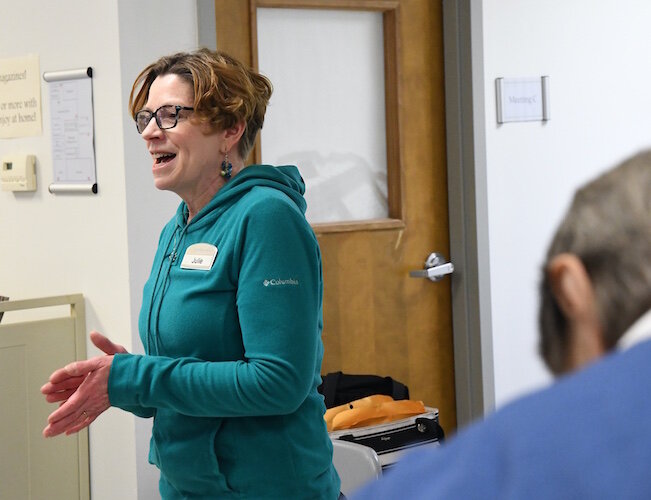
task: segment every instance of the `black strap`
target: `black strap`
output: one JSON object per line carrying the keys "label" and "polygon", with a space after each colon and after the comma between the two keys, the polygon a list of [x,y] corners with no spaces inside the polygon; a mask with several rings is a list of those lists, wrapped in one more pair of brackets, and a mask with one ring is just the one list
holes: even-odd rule
{"label": "black strap", "polygon": [[394,400],[404,400],[409,399],[409,392],[407,386],[391,378],[392,384],[391,395]]}
{"label": "black strap", "polygon": [[322,383],[322,389],[321,391],[324,397],[325,403],[326,408],[330,408],[334,406],[337,387],[342,374],[340,370],[339,372],[335,372],[329,373],[323,378]]}

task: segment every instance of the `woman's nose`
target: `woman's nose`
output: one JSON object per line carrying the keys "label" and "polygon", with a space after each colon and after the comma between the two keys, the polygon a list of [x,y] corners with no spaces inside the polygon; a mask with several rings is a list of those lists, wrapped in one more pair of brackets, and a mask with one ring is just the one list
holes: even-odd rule
{"label": "woman's nose", "polygon": [[163,132],[158,126],[155,117],[152,118],[141,133],[142,138],[146,140],[150,140],[150,139],[162,136]]}

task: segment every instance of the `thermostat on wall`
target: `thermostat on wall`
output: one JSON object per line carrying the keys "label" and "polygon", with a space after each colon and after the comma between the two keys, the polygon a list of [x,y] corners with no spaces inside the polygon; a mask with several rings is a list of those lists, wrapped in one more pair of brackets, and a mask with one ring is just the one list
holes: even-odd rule
{"label": "thermostat on wall", "polygon": [[0,172],[0,176],[2,191],[36,191],[35,155],[12,155],[3,158],[2,163],[2,169]]}

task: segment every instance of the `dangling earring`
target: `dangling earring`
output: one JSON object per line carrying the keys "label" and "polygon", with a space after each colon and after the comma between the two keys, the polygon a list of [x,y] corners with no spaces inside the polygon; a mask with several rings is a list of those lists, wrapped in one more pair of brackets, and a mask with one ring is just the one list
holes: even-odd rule
{"label": "dangling earring", "polygon": [[221,164],[221,176],[225,178],[227,180],[231,178],[232,174],[232,164],[229,162],[228,157],[228,153],[225,153],[225,155],[224,159]]}

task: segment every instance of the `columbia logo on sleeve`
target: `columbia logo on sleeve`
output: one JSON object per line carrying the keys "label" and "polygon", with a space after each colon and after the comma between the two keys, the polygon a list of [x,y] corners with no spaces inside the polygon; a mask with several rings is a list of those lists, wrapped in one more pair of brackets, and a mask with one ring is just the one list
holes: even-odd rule
{"label": "columbia logo on sleeve", "polygon": [[299,286],[299,280],[291,278],[287,279],[279,279],[273,278],[275,279],[266,279],[262,282],[265,287],[272,286]]}

